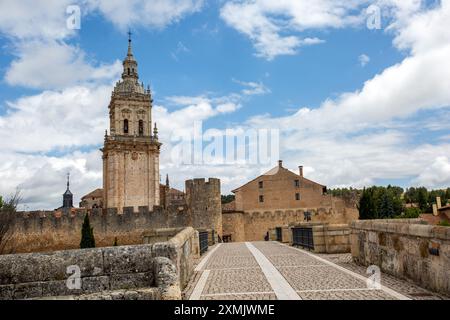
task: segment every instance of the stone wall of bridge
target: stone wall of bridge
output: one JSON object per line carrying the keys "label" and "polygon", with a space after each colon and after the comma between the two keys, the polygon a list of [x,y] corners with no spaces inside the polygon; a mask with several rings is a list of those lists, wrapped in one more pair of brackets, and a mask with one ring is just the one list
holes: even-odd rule
{"label": "stone wall of bridge", "polygon": [[419,219],[398,219],[396,220],[380,220],[356,221],[351,224],[351,250],[354,261],[364,266],[377,265],[382,271],[398,277],[408,279],[425,288],[450,296],[450,227],[428,225]]}
{"label": "stone wall of bridge", "polygon": [[[13,254],[0,256],[0,299],[38,299],[48,297],[64,297],[86,299],[99,299],[118,298],[129,299],[133,297],[148,299],[181,299],[181,290],[185,285],[193,271],[193,260],[199,256],[198,241],[198,232],[190,227],[183,229],[171,229],[167,231],[173,235],[168,241],[134,246],[123,246],[59,251],[44,253]],[[79,286],[75,285],[77,276],[79,280]]]}

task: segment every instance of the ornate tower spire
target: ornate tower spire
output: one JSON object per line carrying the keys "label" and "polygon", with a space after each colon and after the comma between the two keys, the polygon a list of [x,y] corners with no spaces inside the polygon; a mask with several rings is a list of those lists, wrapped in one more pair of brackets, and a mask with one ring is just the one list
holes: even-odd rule
{"label": "ornate tower spire", "polygon": [[132,41],[131,36],[132,34],[129,30],[128,35],[128,50],[127,55],[123,62],[123,64],[124,70],[122,75],[122,79],[126,80],[127,79],[131,79],[136,81],[139,79],[137,67],[138,66],[137,62],[134,57],[132,51]]}
{"label": "ornate tower spire", "polygon": [[169,176],[170,175],[166,174],[166,186],[168,189],[170,185],[169,182]]}
{"label": "ornate tower spire", "polygon": [[131,43],[132,43],[131,36],[132,34],[130,30],[128,33],[129,38],[128,39],[129,44],[128,45],[128,51],[127,55],[128,57],[133,56],[132,52],[132,48]]}

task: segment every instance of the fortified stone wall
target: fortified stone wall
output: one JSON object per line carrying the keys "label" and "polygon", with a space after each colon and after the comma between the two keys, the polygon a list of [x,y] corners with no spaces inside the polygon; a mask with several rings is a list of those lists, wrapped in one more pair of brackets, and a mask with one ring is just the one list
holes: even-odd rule
{"label": "fortified stone wall", "polygon": [[137,212],[133,207],[124,207],[121,215],[116,208],[106,209],[64,209],[53,211],[19,212],[16,217],[13,229],[13,238],[6,252],[20,253],[49,251],[73,249],[78,249],[81,238],[81,230],[85,214],[89,214],[91,227],[93,227],[97,247],[104,247],[113,246],[116,237],[119,245],[130,245],[141,244],[143,233],[151,230],[163,228],[181,228],[191,226],[195,229],[214,229],[216,234],[222,235],[222,226],[220,180],[211,178],[207,183],[204,178],[186,181],[187,201],[161,206],[155,206],[151,212],[147,206],[139,207]]}
{"label": "fortified stone wall", "polygon": [[123,208],[123,214],[118,214],[116,209],[79,209],[22,213],[18,213],[14,225],[14,235],[10,243],[14,253],[51,251],[73,249],[79,248],[82,224],[87,212],[89,215],[90,223],[93,228],[97,247],[104,247],[113,246],[116,237],[119,245],[125,245],[142,244],[142,233],[150,229],[189,226],[189,220],[187,216],[187,207],[169,207],[165,209],[155,206],[153,211],[149,211],[147,207],[140,207],[138,212],[134,212],[132,208]]}
{"label": "fortified stone wall", "polygon": [[225,212],[222,214],[223,230],[223,236],[231,236],[231,241],[236,242],[241,242],[245,241],[245,221],[243,212]]}
{"label": "fortified stone wall", "polygon": [[382,271],[401,278],[407,278],[428,289],[450,296],[450,228],[446,227],[427,225],[422,221],[413,219],[409,220],[386,220],[356,221],[351,224],[351,250],[354,261],[364,266],[377,265]]}
{"label": "fortified stone wall", "polygon": [[356,209],[344,208],[340,210],[320,208],[320,209],[277,210],[260,212],[256,211],[252,212],[229,212],[223,214],[223,223],[224,235],[232,235],[232,242],[249,241],[262,241],[267,232],[271,229],[278,226],[286,226],[292,224],[296,224],[304,222],[304,215],[305,211],[311,212],[311,222],[319,222],[331,224],[348,224],[352,221],[358,219],[358,212]]}
{"label": "fortified stone wall", "polygon": [[[180,231],[168,241],[151,245],[126,246],[77,250],[58,251],[44,254],[38,253],[8,255],[0,256],[0,299],[26,299],[61,296],[80,296],[89,299],[98,299],[120,297],[124,299],[138,298],[151,299],[181,299],[180,284],[182,288],[193,271],[193,259],[198,257],[198,233],[190,227]],[[75,268],[79,268],[80,287],[76,287],[76,281],[72,281]]]}

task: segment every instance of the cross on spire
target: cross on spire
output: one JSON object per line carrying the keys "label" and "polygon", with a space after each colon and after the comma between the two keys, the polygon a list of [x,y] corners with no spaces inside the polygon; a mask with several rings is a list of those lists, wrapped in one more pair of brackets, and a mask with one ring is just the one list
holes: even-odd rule
{"label": "cross on spire", "polygon": [[68,172],[67,175],[67,188],[69,191],[70,179],[70,172]]}
{"label": "cross on spire", "polygon": [[132,34],[130,29],[128,32],[129,39],[127,40],[130,42],[131,42],[131,38]]}

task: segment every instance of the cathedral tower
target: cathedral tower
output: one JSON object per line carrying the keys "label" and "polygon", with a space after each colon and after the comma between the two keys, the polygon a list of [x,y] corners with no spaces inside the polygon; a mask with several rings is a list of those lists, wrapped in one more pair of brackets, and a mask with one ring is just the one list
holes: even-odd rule
{"label": "cathedral tower", "polygon": [[145,89],[143,83],[139,84],[138,65],[132,53],[131,37],[129,37],[128,52],[123,64],[122,80],[117,82],[112,95],[109,107],[110,125],[110,135],[106,133],[103,151],[103,194],[105,208],[117,208],[121,214],[124,207],[134,207],[137,211],[139,206],[147,206],[151,209],[156,205],[160,205],[159,192],[159,156],[161,144],[158,140],[156,122],[152,133],[152,96],[149,88]]}

